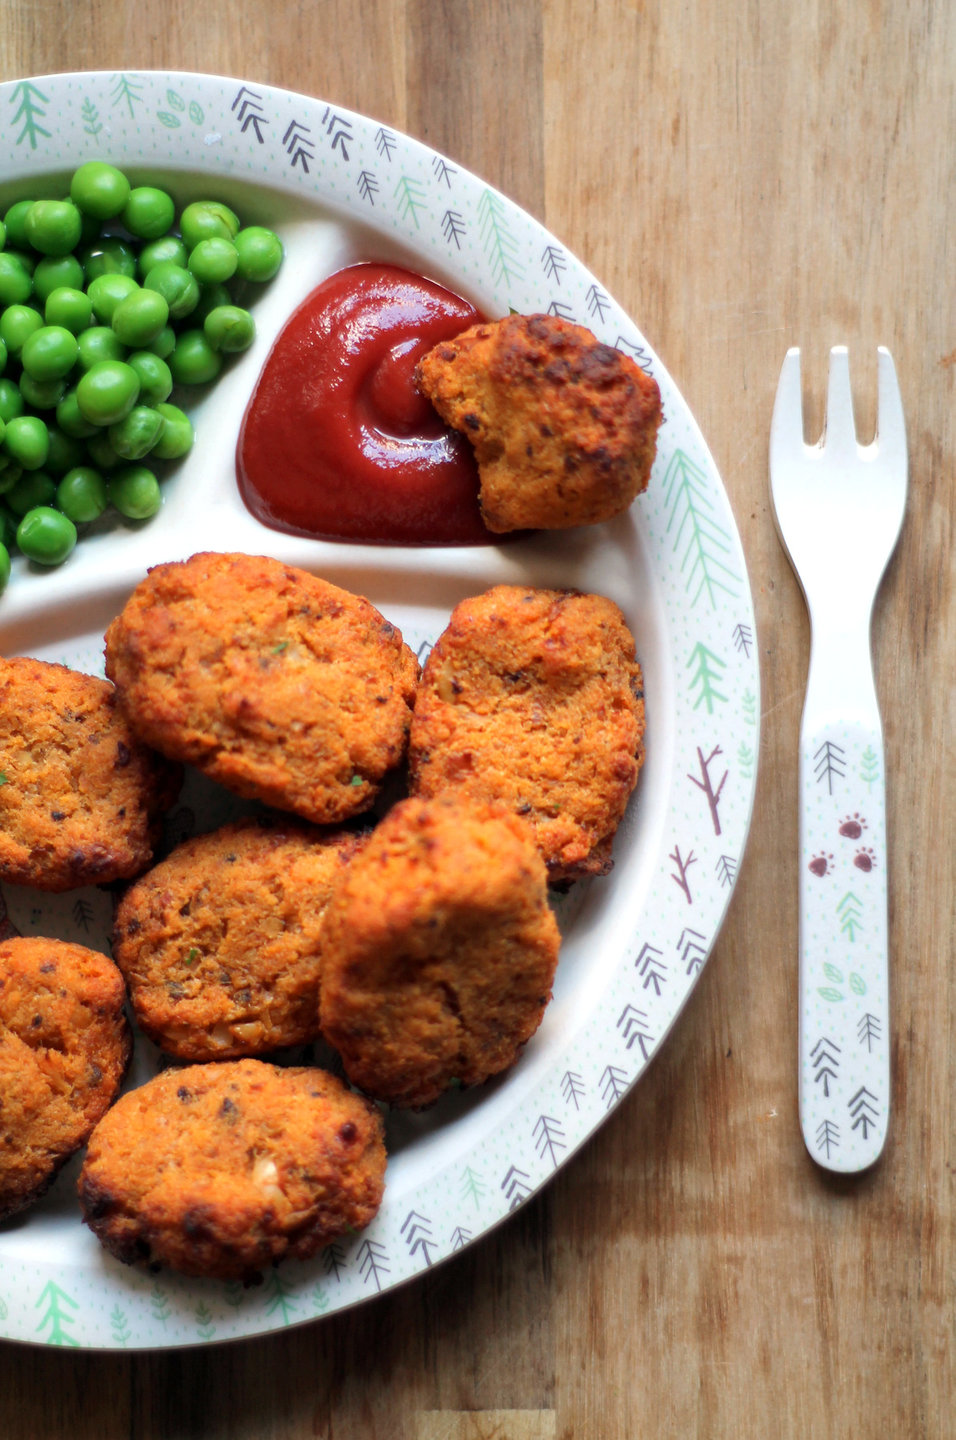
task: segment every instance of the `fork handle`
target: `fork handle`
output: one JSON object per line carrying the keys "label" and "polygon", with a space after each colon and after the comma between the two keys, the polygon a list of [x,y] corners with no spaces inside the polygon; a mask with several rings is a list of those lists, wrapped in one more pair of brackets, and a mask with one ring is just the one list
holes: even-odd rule
{"label": "fork handle", "polygon": [[885,787],[882,727],[873,683],[867,634],[863,645],[824,650],[814,645],[801,731],[800,774],[800,849],[799,1078],[801,1127],[810,1156],[823,1168],[844,1173],[860,1171],[878,1159],[886,1138],[890,1109],[890,1055]]}

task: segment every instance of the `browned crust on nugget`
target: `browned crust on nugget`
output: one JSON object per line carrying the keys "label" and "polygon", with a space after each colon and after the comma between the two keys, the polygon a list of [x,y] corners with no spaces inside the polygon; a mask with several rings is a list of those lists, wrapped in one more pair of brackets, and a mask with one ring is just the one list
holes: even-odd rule
{"label": "browned crust on nugget", "polygon": [[67,1159],[84,1143],[117,1094],[129,1060],[132,1042],[123,1011],[125,990],[120,973],[108,958],[79,945],[31,936],[0,941],[0,1219],[13,1214],[41,1197]]}
{"label": "browned crust on nugget", "polygon": [[643,763],[644,709],[642,676],[632,637],[617,606],[604,597],[567,591],[501,586],[459,604],[427,660],[418,695],[409,749],[411,791],[425,797],[457,792],[472,800],[499,800],[531,825],[553,882],[609,871],[612,842]]}
{"label": "browned crust on nugget", "polygon": [[381,1204],[386,1161],[380,1112],[330,1074],[315,1068],[283,1068],[250,1059],[167,1070],[121,1099],[91,1136],[78,1187],[83,1217],[108,1251],[125,1263],[143,1261],[194,1276],[251,1281],[264,1268],[289,1256],[305,1260],[335,1239],[369,1224]]}
{"label": "browned crust on nugget", "polygon": [[218,1060],[261,1054],[275,1048],[309,1042],[318,1037],[318,997],[321,969],[320,923],[334,882],[365,839],[356,833],[318,831],[290,818],[272,821],[246,819],[183,843],[128,890],[115,913],[113,955],[128,982],[136,1018],[142,1031],[169,1054],[186,1061]]}
{"label": "browned crust on nugget", "polygon": [[319,823],[335,823],[371,807],[386,773],[404,758],[418,666],[400,633],[366,600],[292,566],[265,557],[204,553],[151,569],[106,634],[106,669],[119,688],[123,707],[137,731],[164,754],[192,764],[233,791]]}
{"label": "browned crust on nugget", "polygon": [[182,774],[136,738],[117,704],[115,689],[106,680],[25,656],[0,661],[0,879],[53,892],[135,876],[150,863],[159,836],[161,815],[177,794]]}
{"label": "browned crust on nugget", "polygon": [[417,382],[446,422],[470,438],[479,468],[481,511],[486,526],[495,533],[527,528],[557,529],[602,522],[623,512],[648,485],[662,413],[658,383],[621,351],[598,341],[590,330],[552,315],[515,315],[475,325],[451,341],[442,341],[423,358],[416,371]]}
{"label": "browned crust on nugget", "polygon": [[405,800],[391,810],[343,876],[327,908],[323,926],[322,1029],[339,1052],[348,1077],[368,1094],[397,1106],[427,1107],[453,1084],[475,1085],[508,1068],[540,1023],[550,997],[560,941],[557,925],[548,905],[545,870],[529,829],[502,807],[445,797],[437,801]]}

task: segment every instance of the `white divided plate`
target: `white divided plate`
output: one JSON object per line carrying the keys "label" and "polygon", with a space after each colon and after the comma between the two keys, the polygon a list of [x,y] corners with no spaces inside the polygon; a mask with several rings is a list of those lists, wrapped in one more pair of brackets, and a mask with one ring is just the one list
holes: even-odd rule
{"label": "white divided plate", "polygon": [[[502,581],[575,587],[604,593],[620,605],[636,637],[646,682],[647,762],[615,845],[615,868],[555,901],[564,937],[554,997],[540,1030],[510,1073],[486,1088],[447,1097],[423,1115],[389,1117],[387,1189],[381,1212],[368,1230],[306,1262],[272,1268],[258,1287],[196,1281],[124,1267],[107,1255],[80,1221],[75,1192],[78,1156],[39,1204],[0,1227],[0,1336],[32,1343],[94,1348],[173,1347],[258,1334],[342,1310],[421,1274],[491,1229],[544,1185],[624,1098],[660,1047],[700,975],[732,894],[751,816],[758,753],[759,679],[752,603],[742,549],[725,491],[693,417],[645,338],[593,276],[528,214],[462,167],[392,128],[322,101],[251,82],[186,73],[98,72],[43,77],[0,85],[0,208],[22,197],[61,194],[71,170],[89,158],[110,158],[139,183],[165,183],[179,201],[216,197],[280,233],[286,248],[285,265],[254,305],[259,338],[190,409],[197,430],[196,448],[165,484],[165,504],[153,522],[137,527],[101,521],[59,570],[34,574],[20,557],[0,606],[0,647],[102,674],[102,633],[148,565],[210,548],[271,554],[368,596],[422,653],[443,629],[454,603]],[[264,529],[242,506],[235,483],[234,446],[245,404],[273,339],[294,307],[332,270],[362,259],[395,260],[449,286],[489,315],[546,310],[586,325],[653,374],[661,386],[665,416],[650,488],[623,518],[604,525],[497,546],[455,549],[393,549],[309,541]],[[0,934],[48,934],[108,950],[112,897],[97,888],[54,897],[5,885],[0,890]],[[170,823],[184,834],[224,819],[228,805],[214,787],[200,784],[184,795]],[[157,1069],[159,1054],[138,1036],[133,1084]]]}

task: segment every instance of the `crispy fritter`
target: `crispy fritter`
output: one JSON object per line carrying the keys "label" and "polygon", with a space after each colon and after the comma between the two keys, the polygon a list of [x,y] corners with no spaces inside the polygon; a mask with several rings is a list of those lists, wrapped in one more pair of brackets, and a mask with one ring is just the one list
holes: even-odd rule
{"label": "crispy fritter", "polygon": [[106,667],[132,725],[142,737],[169,757],[190,763],[231,790],[318,823],[335,823],[371,807],[386,773],[403,759],[419,666],[400,634],[368,601],[293,567],[265,557],[205,553],[151,569],[106,634]]}
{"label": "crispy fritter", "polygon": [[136,738],[118,706],[115,689],[105,680],[32,658],[0,659],[0,879],[53,892],[135,876],[149,864],[159,838],[161,814],[174,802],[182,774]]}
{"label": "crispy fritter", "polygon": [[417,366],[416,381],[446,423],[465,434],[473,444],[479,471],[481,513],[487,528],[496,533],[528,528],[558,529],[601,522],[622,513],[648,484],[662,413],[658,383],[624,353],[598,341],[590,330],[552,315],[511,315],[497,321],[481,323],[434,347]]}
{"label": "crispy fritter", "polygon": [[364,840],[359,834],[317,831],[291,819],[272,822],[247,819],[183,843],[128,890],[116,911],[113,956],[127,980],[137,1021],[149,1038],[179,1060],[202,1061],[258,1055],[277,1047],[305,1043],[318,1037],[318,994],[321,970],[320,923],[332,885]]}
{"label": "crispy fritter", "polygon": [[552,881],[576,879],[610,870],[612,841],[643,762],[644,711],[642,677],[632,637],[617,606],[603,597],[569,591],[500,586],[458,605],[427,660],[416,703],[409,753],[412,793],[429,798],[446,792],[500,801],[531,824]]}
{"label": "crispy fritter", "polygon": [[125,990],[120,972],[107,957],[78,945],[51,939],[34,937],[8,939],[0,944],[0,1220],[40,1198],[64,1163],[81,1147],[118,1092],[130,1056],[131,1038],[123,1010]]}
{"label": "crispy fritter", "polygon": [[83,1217],[108,1251],[125,1263],[143,1261],[195,1276],[253,1281],[264,1268],[289,1256],[305,1260],[336,1238],[369,1225],[381,1204],[386,1160],[381,1115],[373,1105],[348,1090],[337,1078],[317,1068],[284,1068],[248,1059],[167,1070],[121,1098],[91,1136],[78,1187]]}
{"label": "crispy fritter", "polygon": [[397,1106],[425,1107],[454,1084],[475,1085],[508,1068],[540,1023],[551,994],[560,941],[557,925],[548,905],[545,870],[529,829],[503,807],[445,798],[433,801],[409,799],[393,807],[341,878],[326,910],[322,933],[321,1025],[326,1038],[337,1048],[349,1079],[367,1093]]}

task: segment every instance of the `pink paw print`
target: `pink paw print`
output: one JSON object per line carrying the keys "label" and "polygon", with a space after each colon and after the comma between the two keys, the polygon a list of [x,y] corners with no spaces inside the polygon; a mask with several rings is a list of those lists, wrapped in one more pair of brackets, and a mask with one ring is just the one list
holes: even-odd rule
{"label": "pink paw print", "polygon": [[819,877],[823,877],[829,873],[833,865],[833,855],[821,852],[820,854],[813,857],[809,863],[808,867],[813,874]]}
{"label": "pink paw print", "polygon": [[839,831],[840,836],[854,840],[858,840],[867,826],[867,821],[856,811],[852,816],[848,816],[840,822]]}
{"label": "pink paw print", "polygon": [[866,873],[872,871],[876,864],[875,853],[870,847],[862,846],[854,856],[853,863],[855,867]]}

